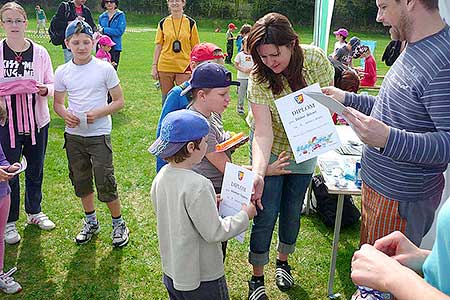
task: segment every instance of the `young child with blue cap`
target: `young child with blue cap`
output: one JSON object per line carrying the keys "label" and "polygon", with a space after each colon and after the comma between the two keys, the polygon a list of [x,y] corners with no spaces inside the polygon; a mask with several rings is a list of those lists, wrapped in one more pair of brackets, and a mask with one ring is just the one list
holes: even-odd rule
{"label": "young child with blue cap", "polygon": [[249,227],[249,222],[256,214],[256,209],[253,204],[243,206],[242,210],[234,216],[222,218],[218,215],[215,190],[210,180],[192,170],[192,167],[200,162],[206,153],[208,136],[210,129],[208,122],[202,115],[191,110],[184,109],[169,113],[162,121],[161,133],[159,137],[149,148],[149,152],[164,159],[169,163],[162,168],[153,181],[151,191],[151,195],[157,218],[157,226],[160,252],[163,270],[163,280],[171,300],[185,299],[208,300],[225,300],[229,299],[228,291],[224,274],[224,268],[220,246],[220,241],[225,241],[245,231]]}

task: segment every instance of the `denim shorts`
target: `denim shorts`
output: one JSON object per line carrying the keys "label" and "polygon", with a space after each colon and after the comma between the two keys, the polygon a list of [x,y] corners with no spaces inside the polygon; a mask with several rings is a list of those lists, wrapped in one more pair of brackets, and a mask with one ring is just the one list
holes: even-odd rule
{"label": "denim shorts", "polygon": [[253,224],[250,239],[250,244],[249,261],[251,265],[261,266],[269,263],[269,252],[273,231],[278,218],[278,252],[285,254],[289,254],[294,252],[296,242],[300,227],[300,217],[304,199],[307,188],[311,180],[312,174],[289,174],[278,176],[266,176],[262,199],[263,210],[258,210],[258,213],[253,220]]}
{"label": "denim shorts", "polygon": [[78,136],[65,133],[65,147],[68,160],[69,171],[69,175],[75,190],[75,194],[79,197],[85,197],[93,192],[93,178],[95,178],[95,183],[98,195],[98,199],[103,202],[110,202],[118,199],[117,186],[114,174],[111,139],[109,135],[105,135],[89,137]]}

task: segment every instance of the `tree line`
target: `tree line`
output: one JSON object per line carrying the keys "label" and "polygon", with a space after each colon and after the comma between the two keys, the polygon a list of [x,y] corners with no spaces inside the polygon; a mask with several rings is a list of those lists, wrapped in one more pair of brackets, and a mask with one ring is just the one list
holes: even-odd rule
{"label": "tree line", "polygon": [[[227,20],[255,20],[268,12],[274,11],[287,15],[292,22],[299,25],[313,25],[314,9],[315,0],[233,0],[229,1],[217,0],[187,0],[185,12],[192,17],[196,17]],[[370,29],[380,29],[382,26],[376,24],[377,8],[375,4],[375,0],[336,0],[332,23],[333,27],[342,27]],[[126,12],[131,12],[140,14],[159,15],[163,16],[167,14],[167,5],[166,0],[120,0],[120,8]],[[22,0],[24,1],[17,1],[26,6],[32,6],[39,4],[46,9],[55,10],[62,0]],[[91,0],[87,4],[93,11],[101,11],[100,1]],[[7,1],[1,0],[2,4]]]}

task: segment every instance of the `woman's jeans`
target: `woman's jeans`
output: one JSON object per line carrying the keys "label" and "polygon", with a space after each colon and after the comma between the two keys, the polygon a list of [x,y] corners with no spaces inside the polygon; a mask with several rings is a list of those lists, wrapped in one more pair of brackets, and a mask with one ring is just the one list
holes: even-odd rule
{"label": "woman's jeans", "polygon": [[296,242],[300,227],[300,218],[304,199],[307,188],[312,178],[312,174],[289,174],[278,176],[266,176],[262,199],[263,210],[259,210],[257,215],[254,219],[251,233],[249,259],[250,264],[257,266],[261,266],[269,263],[269,251],[273,232],[277,219],[279,219],[278,230],[278,252],[285,254],[289,254],[294,252]]}
{"label": "woman's jeans", "polygon": [[[49,124],[36,131],[36,144],[32,146],[31,135],[19,135],[15,132],[15,137],[16,143],[15,148],[10,148],[10,140],[8,128],[7,126],[0,127],[0,137],[3,150],[7,160],[12,164],[16,162],[20,162],[20,157],[22,153],[27,159],[27,168],[25,171],[25,211],[29,214],[35,214],[41,212],[42,191],[42,187],[45,155],[48,138],[48,132]],[[19,219],[20,196],[20,185],[19,176],[16,176],[8,182],[11,189],[11,203],[8,222],[15,222]]]}

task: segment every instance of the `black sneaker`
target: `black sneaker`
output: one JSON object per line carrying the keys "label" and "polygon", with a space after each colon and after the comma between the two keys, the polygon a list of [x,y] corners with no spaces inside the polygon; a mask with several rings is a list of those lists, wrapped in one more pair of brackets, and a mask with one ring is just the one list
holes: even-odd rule
{"label": "black sneaker", "polygon": [[113,227],[112,238],[112,243],[114,247],[121,247],[126,246],[129,240],[129,230],[125,224],[125,222],[120,223],[122,224]]}
{"label": "black sneaker", "polygon": [[84,224],[83,227],[80,232],[75,238],[75,242],[78,244],[83,244],[91,240],[92,236],[100,231],[100,226],[98,222],[95,224],[88,222],[87,221],[83,219]]}
{"label": "black sneaker", "polygon": [[264,282],[263,280],[259,280],[255,281],[256,280],[251,280],[248,282],[249,286],[248,300],[268,300],[268,298],[265,292]]}
{"label": "black sneaker", "polygon": [[291,274],[291,269],[289,265],[288,264],[284,264],[282,265],[277,265],[275,275],[275,279],[277,287],[282,291],[286,291],[292,287],[294,283],[294,279],[292,275]]}

